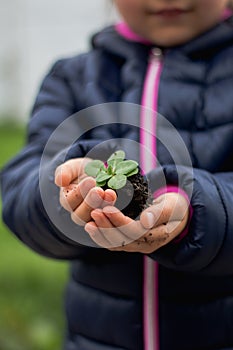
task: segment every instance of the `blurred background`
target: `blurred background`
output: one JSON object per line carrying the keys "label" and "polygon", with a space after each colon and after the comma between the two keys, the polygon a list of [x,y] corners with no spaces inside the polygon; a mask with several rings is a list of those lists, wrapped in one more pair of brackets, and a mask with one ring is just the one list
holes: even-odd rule
{"label": "blurred background", "polygon": [[[0,0],[0,147],[0,168],[21,149],[24,143],[25,127],[36,95],[42,79],[54,61],[60,58],[80,53],[87,49],[90,36],[96,31],[116,20],[117,16],[111,4],[111,0],[32,0]],[[0,350],[61,350],[65,328],[63,310],[63,296],[65,284],[68,277],[68,263],[50,260],[39,256],[27,248],[12,235],[0,219],[0,237],[1,241],[0,264]]]}

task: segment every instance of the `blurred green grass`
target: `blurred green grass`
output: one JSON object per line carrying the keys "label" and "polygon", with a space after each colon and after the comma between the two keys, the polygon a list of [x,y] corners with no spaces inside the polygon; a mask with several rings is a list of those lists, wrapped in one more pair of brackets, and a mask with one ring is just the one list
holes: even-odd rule
{"label": "blurred green grass", "polygon": [[[0,239],[1,243],[0,264],[0,350],[60,350],[62,346],[64,331],[63,296],[65,284],[68,274],[68,263],[47,259],[38,255],[22,244],[7,228],[0,219]],[[13,156],[18,152],[24,143],[25,127],[12,124],[2,124],[0,127],[0,169]]]}

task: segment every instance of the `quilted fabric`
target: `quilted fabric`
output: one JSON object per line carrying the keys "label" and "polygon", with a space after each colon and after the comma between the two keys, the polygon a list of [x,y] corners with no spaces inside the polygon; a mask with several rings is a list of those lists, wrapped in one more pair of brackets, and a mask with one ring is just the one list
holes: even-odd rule
{"label": "quilted fabric", "polygon": [[[186,191],[193,182],[193,189],[190,200],[194,211],[189,232],[178,244],[171,243],[150,256],[160,263],[159,276],[159,286],[160,338],[161,350],[233,349],[233,261],[232,257],[233,245],[233,88],[233,23],[231,18],[201,36],[182,46],[164,51],[163,64],[159,90],[158,111],[177,129],[189,152],[194,172],[181,160],[175,163],[160,141],[157,146],[160,166],[148,175],[153,188],[157,188],[164,173],[168,184],[178,184]],[[60,60],[54,64],[42,84],[29,121],[27,142],[21,152],[2,170],[1,177],[3,204],[3,218],[14,234],[27,245],[40,254],[58,259],[71,260],[71,273],[66,295],[67,335],[65,350],[143,350],[142,308],[143,258],[140,254],[115,253],[94,247],[88,247],[76,242],[62,232],[50,219],[43,205],[39,185],[39,168],[42,177],[49,178],[55,199],[50,203],[60,215],[64,215],[58,201],[58,190],[53,183],[52,172],[64,157],[61,145],[50,152],[46,163],[40,170],[40,161],[45,145],[55,129],[71,115],[88,107],[108,102],[140,103],[150,47],[142,44],[124,40],[111,26],[93,37],[91,51],[77,56]],[[81,136],[66,152],[66,158],[83,156],[99,141],[121,138],[139,141],[139,129],[122,122],[116,126],[109,116],[104,125],[96,126],[83,133],[86,126],[77,122],[77,131]],[[168,130],[162,125],[158,132],[171,142],[171,147],[176,151]],[[129,156],[134,153],[134,149],[127,149]],[[81,228],[76,234],[84,235]]]}

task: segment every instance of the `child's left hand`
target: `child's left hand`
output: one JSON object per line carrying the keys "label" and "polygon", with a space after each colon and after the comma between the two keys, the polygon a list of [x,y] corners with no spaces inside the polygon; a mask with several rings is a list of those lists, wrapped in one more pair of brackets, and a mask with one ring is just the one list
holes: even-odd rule
{"label": "child's left hand", "polygon": [[187,201],[181,194],[175,193],[166,193],[157,198],[150,207],[146,209],[142,212],[139,220],[134,220],[124,215],[115,206],[108,206],[102,209],[94,209],[91,214],[93,221],[88,222],[85,226],[85,230],[89,233],[90,237],[100,246],[113,251],[138,252],[149,254],[170,242],[182,232],[187,224],[189,213],[189,205]]}

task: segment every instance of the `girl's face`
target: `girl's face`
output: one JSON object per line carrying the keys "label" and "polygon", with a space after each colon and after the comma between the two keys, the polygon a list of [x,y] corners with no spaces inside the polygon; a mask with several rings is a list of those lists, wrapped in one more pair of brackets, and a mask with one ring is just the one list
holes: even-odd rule
{"label": "girl's face", "polygon": [[214,26],[221,18],[225,9],[227,8],[228,0],[114,0],[120,14],[133,31],[145,38],[158,45],[166,47],[182,44],[188,41]]}

